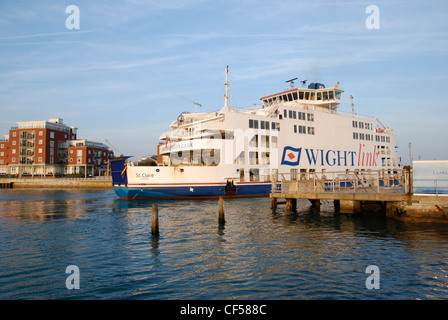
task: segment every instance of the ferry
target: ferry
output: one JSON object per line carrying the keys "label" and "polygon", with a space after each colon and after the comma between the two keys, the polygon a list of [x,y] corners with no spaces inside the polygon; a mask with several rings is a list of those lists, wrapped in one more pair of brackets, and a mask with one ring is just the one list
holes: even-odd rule
{"label": "ferry", "polygon": [[400,167],[397,148],[396,133],[374,117],[362,116],[354,113],[353,98],[350,97],[351,112],[339,110],[343,92],[339,87],[339,82],[329,88],[320,82],[307,84],[305,79],[298,88],[294,83],[297,78],[286,81],[290,86],[283,91],[261,97],[261,103],[250,108],[235,109],[229,105],[229,70],[227,66],[225,85],[224,106],[217,112],[183,112],[170,125],[171,129],[160,136],[157,166],[135,166],[125,155],[111,160],[112,183],[115,193],[122,199],[191,199],[232,197],[268,196],[273,188],[277,188],[283,179],[303,179],[318,174],[322,176],[329,172],[386,170],[390,172]]}

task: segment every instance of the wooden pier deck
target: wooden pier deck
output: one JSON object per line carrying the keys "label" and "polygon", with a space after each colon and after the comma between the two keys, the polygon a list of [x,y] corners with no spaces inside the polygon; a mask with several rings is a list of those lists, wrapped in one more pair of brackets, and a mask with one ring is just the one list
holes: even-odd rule
{"label": "wooden pier deck", "polygon": [[272,200],[272,208],[276,209],[280,199],[284,199],[287,211],[296,210],[296,199],[308,199],[312,206],[319,208],[322,200],[333,201],[336,212],[346,214],[356,214],[373,211],[383,213],[387,216],[398,220],[412,222],[448,222],[448,195],[417,195],[412,193],[412,178],[409,171],[401,170],[392,172],[377,171],[359,172],[334,172],[319,175],[315,173],[307,176],[302,176],[300,180],[282,180],[280,188],[274,184],[270,196]]}

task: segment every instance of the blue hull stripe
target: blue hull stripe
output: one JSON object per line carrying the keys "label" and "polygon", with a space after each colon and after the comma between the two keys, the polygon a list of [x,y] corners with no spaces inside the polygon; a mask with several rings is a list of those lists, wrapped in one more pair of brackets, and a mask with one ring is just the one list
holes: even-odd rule
{"label": "blue hull stripe", "polygon": [[265,184],[236,185],[236,190],[233,192],[226,192],[225,185],[201,186],[194,185],[192,186],[148,186],[136,187],[114,186],[114,191],[120,198],[127,199],[164,199],[187,198],[205,198],[228,197],[239,197],[262,196],[267,196],[271,191],[271,183]]}

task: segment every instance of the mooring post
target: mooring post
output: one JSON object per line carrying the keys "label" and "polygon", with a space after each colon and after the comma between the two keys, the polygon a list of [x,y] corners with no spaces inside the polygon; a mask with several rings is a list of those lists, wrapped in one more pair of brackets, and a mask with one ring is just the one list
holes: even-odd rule
{"label": "mooring post", "polygon": [[277,198],[272,198],[271,203],[271,209],[276,209],[277,207]]}
{"label": "mooring post", "polygon": [[158,235],[159,233],[159,224],[158,211],[158,207],[155,203],[154,205],[153,203],[151,213],[152,218],[151,225],[152,234],[154,235]]}
{"label": "mooring post", "polygon": [[220,224],[221,224],[225,223],[224,208],[224,201],[223,197],[219,197],[218,206],[219,204],[219,215],[218,220]]}
{"label": "mooring post", "polygon": [[293,200],[292,202],[293,199],[287,198],[286,201],[286,212],[289,213],[291,212],[293,204]]}

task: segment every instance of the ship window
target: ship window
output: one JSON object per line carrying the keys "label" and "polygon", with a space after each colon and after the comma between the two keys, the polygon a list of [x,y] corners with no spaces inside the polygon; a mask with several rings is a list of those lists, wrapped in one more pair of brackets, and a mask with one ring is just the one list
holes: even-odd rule
{"label": "ship window", "polygon": [[321,96],[321,92],[318,92],[317,95],[317,100],[322,100]]}
{"label": "ship window", "polygon": [[335,95],[336,99],[339,99],[340,101],[341,97],[341,92],[337,91],[336,90]]}
{"label": "ship window", "polygon": [[265,122],[264,121],[260,121],[260,129],[265,129]]}
{"label": "ship window", "polygon": [[254,120],[250,119],[249,120],[249,128],[253,128],[254,124],[253,123]]}
{"label": "ship window", "polygon": [[297,125],[294,125],[294,133],[297,133]]}
{"label": "ship window", "polygon": [[258,147],[258,135],[254,135],[252,139],[250,140],[249,145],[251,147]]}
{"label": "ship window", "polygon": [[258,120],[254,120],[254,128],[257,129],[258,129]]}
{"label": "ship window", "polygon": [[329,99],[332,100],[334,99],[334,91],[329,91]]}
{"label": "ship window", "polygon": [[261,155],[261,164],[265,164],[266,165],[270,164],[270,152],[262,152]]}
{"label": "ship window", "polygon": [[293,98],[291,93],[289,93],[288,96],[289,101],[293,101]]}
{"label": "ship window", "polygon": [[359,127],[362,129],[364,129],[364,123],[363,122],[359,122]]}
{"label": "ship window", "polygon": [[306,134],[306,126],[303,126],[299,125],[299,134]]}
{"label": "ship window", "polygon": [[283,101],[288,101],[288,97],[285,93],[285,95],[283,95]]}
{"label": "ship window", "polygon": [[253,165],[258,164],[258,152],[249,152],[249,164]]}
{"label": "ship window", "polygon": [[296,111],[293,111],[293,119],[296,119]]}
{"label": "ship window", "polygon": [[302,100],[304,99],[304,93],[305,92],[301,91],[299,93],[299,99]]}
{"label": "ship window", "polygon": [[305,100],[309,100],[310,94],[310,92],[305,92]]}
{"label": "ship window", "polygon": [[284,110],[284,118],[287,118],[287,110]]}
{"label": "ship window", "polygon": [[315,93],[313,92],[311,92],[310,96],[310,100],[315,100]]}
{"label": "ship window", "polygon": [[277,138],[276,136],[272,136],[271,139],[272,148],[277,148]]}
{"label": "ship window", "polygon": [[357,122],[358,121],[352,121],[352,125],[355,129],[356,128],[358,127]]}
{"label": "ship window", "polygon": [[291,110],[289,110],[289,118],[293,118],[293,111]]}
{"label": "ship window", "polygon": [[315,128],[313,127],[308,127],[308,134],[313,135],[315,134]]}
{"label": "ship window", "polygon": [[261,147],[264,148],[269,148],[269,136],[266,136],[262,135],[261,138]]}
{"label": "ship window", "polygon": [[235,158],[234,163],[235,164],[244,164],[245,153],[244,151],[240,151],[242,152],[237,156],[239,157]]}
{"label": "ship window", "polygon": [[296,91],[292,93],[293,95],[293,99],[296,100],[298,99],[297,92]]}
{"label": "ship window", "polygon": [[307,116],[307,120],[313,122],[314,122],[314,114],[310,113],[308,113]]}
{"label": "ship window", "polygon": [[328,100],[328,92],[326,91],[324,92],[323,93],[323,99],[324,101]]}

